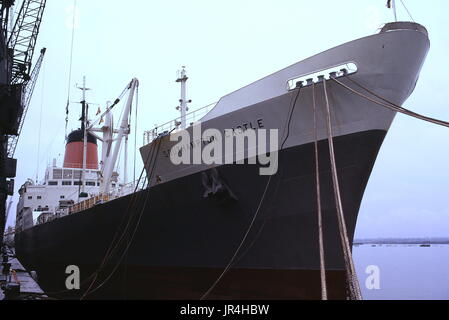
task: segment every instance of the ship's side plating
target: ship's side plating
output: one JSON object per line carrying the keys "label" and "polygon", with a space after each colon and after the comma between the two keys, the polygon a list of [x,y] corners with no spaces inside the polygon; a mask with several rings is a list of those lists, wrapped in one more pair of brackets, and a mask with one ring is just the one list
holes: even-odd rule
{"label": "ship's side plating", "polygon": [[[125,242],[111,258],[107,266],[100,274],[96,286],[106,279],[115,266],[119,266],[112,278],[91,296],[123,298],[200,298],[227,265],[238,247],[261,201],[262,205],[254,224],[230,271],[212,292],[210,297],[273,298],[320,298],[319,270],[314,173],[312,87],[301,88],[289,127],[290,134],[279,154],[279,171],[271,178],[259,175],[259,165],[186,165],[174,166],[163,152],[159,152],[155,165],[148,164],[148,175],[159,176],[160,182],[150,181],[152,187],[134,194],[99,205],[87,210],[28,229],[16,235],[17,252],[24,264],[38,271],[43,287],[50,291],[64,290],[65,266],[74,265],[80,266],[83,290],[89,287],[89,276],[98,268],[115,234],[120,234],[122,222],[130,221],[132,231],[125,234]],[[236,127],[245,123],[262,123],[265,129],[279,129],[281,140],[297,90],[286,90],[286,81],[292,78],[351,61],[357,64],[358,71],[352,77],[393,102],[402,104],[412,92],[429,46],[427,35],[416,28],[402,27],[351,42],[322,53],[281,71],[283,87],[276,84],[267,92],[258,87],[264,79],[223,98],[204,120],[202,129],[215,128],[220,130]],[[334,130],[337,167],[349,235],[352,239],[362,196],[379,149],[395,115],[392,111],[381,108],[353,95],[330,81],[328,87]],[[328,272],[330,298],[345,298],[343,258],[341,252],[333,198],[328,149],[324,123],[323,84],[316,84],[319,128],[320,176],[322,188],[326,265]],[[161,150],[170,150],[173,144],[165,136],[161,141]],[[155,148],[154,144],[141,148],[143,160]],[[252,90],[263,93],[261,97],[247,96]],[[229,110],[228,102],[242,104]],[[277,72],[271,79],[282,80]],[[209,188],[213,180],[217,188]],[[266,196],[262,196],[269,180]],[[82,290],[69,294],[82,294]]]}

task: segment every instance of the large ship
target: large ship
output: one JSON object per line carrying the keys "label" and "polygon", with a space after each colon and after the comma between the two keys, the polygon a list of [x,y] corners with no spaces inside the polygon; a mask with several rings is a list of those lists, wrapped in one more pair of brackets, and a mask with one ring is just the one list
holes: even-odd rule
{"label": "large ship", "polygon": [[[122,191],[123,185],[113,181],[113,164],[96,164],[96,141],[86,127],[72,133],[67,142],[65,163],[62,167],[50,166],[43,184],[27,183],[20,190],[15,239],[16,253],[26,267],[37,272],[40,285],[50,296],[72,298],[218,299],[222,298],[321,299],[319,234],[317,208],[315,141],[318,147],[320,196],[327,290],[329,298],[342,299],[347,298],[347,279],[332,178],[331,156],[326,119],[330,115],[339,185],[348,239],[352,242],[361,200],[377,155],[396,113],[347,90],[332,79],[351,87],[355,81],[394,104],[401,106],[413,91],[429,48],[428,32],[422,25],[409,22],[387,23],[378,33],[340,45],[294,64],[222,97],[201,119],[191,119],[196,113],[188,113],[185,92],[187,78],[184,69],[179,76],[182,92],[180,104],[181,117],[147,132],[145,144],[140,150],[145,170],[142,179],[132,184],[134,190]],[[246,148],[243,156],[228,163],[221,161],[229,152],[210,163],[173,163],[173,156],[207,146],[213,139],[191,140],[182,146],[172,137],[184,133],[195,136],[194,129],[199,122],[203,131],[209,129],[233,135],[259,129],[278,130],[277,148],[269,152],[277,155],[276,170],[271,174],[260,174],[265,165],[251,158],[260,155]],[[80,289],[66,288],[67,266],[78,266],[81,276]],[[91,183],[92,191],[80,192],[80,183],[86,187]],[[326,97],[331,113],[326,113]],[[38,211],[39,219],[32,218]]]}

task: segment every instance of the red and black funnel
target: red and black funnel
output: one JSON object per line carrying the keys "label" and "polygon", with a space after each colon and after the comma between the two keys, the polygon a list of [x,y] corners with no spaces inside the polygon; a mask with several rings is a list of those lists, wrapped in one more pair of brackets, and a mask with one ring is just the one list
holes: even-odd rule
{"label": "red and black funnel", "polygon": [[[64,162],[64,168],[83,168],[83,147],[84,135],[83,131],[80,129],[72,132],[68,135],[65,153]],[[92,135],[88,133],[87,136],[87,150],[86,165],[86,169],[98,169],[98,160],[97,139]]]}

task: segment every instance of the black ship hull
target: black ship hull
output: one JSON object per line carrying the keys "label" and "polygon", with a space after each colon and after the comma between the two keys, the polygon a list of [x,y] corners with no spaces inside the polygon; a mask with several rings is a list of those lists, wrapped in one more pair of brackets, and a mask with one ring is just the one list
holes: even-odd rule
{"label": "black ship hull", "polygon": [[[206,298],[320,299],[320,291],[316,185],[315,180],[314,145],[310,143],[279,151],[279,171],[271,178],[259,175],[259,164],[225,165],[164,183],[150,188],[47,223],[35,226],[16,234],[15,241],[17,255],[28,269],[37,271],[39,283],[51,296],[63,298],[80,298],[91,287],[85,298],[174,299],[200,299],[226,267],[239,246],[256,212],[268,182],[268,188],[252,228],[227,273]],[[334,138],[337,165],[343,204],[349,237],[352,241],[361,200],[376,157],[386,133],[382,130],[371,130]],[[346,294],[344,266],[334,201],[327,139],[319,142],[325,253],[329,296],[335,299],[344,299]],[[65,291],[66,269],[69,265],[78,265],[81,275],[81,290]],[[111,255],[106,254],[114,243]],[[104,267],[98,269],[104,260]]]}

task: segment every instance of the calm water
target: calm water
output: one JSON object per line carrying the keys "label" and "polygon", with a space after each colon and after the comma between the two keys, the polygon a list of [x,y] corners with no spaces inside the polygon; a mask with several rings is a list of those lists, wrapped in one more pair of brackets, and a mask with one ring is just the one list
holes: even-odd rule
{"label": "calm water", "polygon": [[[421,247],[417,245],[375,245],[367,244],[363,245],[354,246],[353,250],[353,254],[357,272],[364,300],[380,299],[449,299],[449,245],[432,245],[429,247]],[[379,285],[380,289],[368,289],[365,282],[372,272],[366,274],[366,268],[371,265],[377,266],[379,271]]]}

